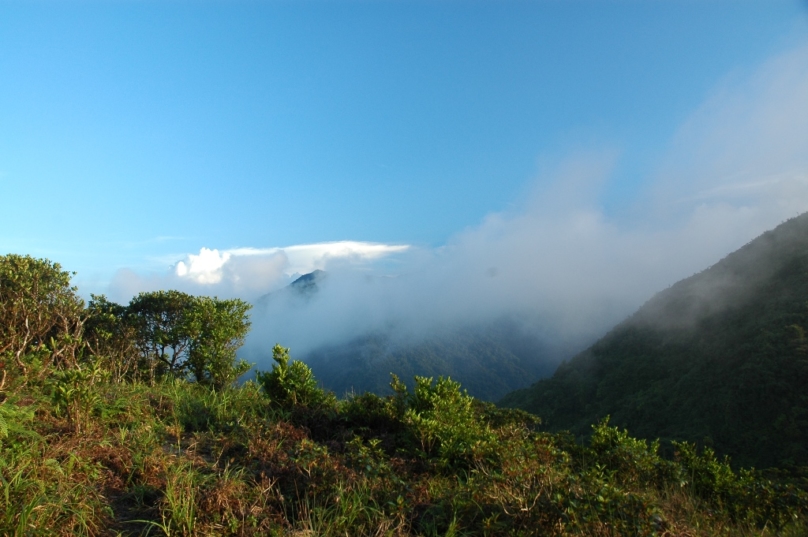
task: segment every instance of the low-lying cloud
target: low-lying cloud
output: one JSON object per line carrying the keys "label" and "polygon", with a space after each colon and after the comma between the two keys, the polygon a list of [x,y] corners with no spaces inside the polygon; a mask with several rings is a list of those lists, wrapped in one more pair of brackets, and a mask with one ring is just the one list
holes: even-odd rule
{"label": "low-lying cloud", "polygon": [[[766,230],[808,209],[808,45],[803,45],[769,60],[751,73],[723,83],[672,137],[670,148],[626,214],[609,214],[598,202],[614,181],[619,151],[597,150],[571,155],[537,177],[534,193],[513,210],[490,214],[479,225],[456,234],[440,249],[348,242],[273,249],[203,250],[176,264],[171,273],[150,279],[122,273],[116,283],[125,295],[127,282],[136,281],[138,286],[167,286],[249,298],[286,286],[292,275],[320,268],[328,272],[317,293],[305,298],[277,291],[255,309],[247,351],[254,360],[277,341],[300,353],[375,331],[393,331],[405,338],[417,338],[456,324],[484,323],[506,315],[516,315],[550,339],[590,340],[627,316],[657,291],[712,264]],[[380,262],[393,258],[396,265]]]}

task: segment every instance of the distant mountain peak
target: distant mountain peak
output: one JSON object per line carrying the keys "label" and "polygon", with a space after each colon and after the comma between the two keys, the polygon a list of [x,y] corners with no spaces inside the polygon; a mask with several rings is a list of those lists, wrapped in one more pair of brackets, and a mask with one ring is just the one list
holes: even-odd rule
{"label": "distant mountain peak", "polygon": [[281,289],[264,294],[254,301],[254,305],[261,307],[265,307],[278,296],[295,296],[307,298],[318,290],[318,283],[324,280],[326,276],[326,272],[318,269],[310,273],[305,274],[298,277],[287,286]]}
{"label": "distant mountain peak", "polygon": [[318,282],[320,282],[326,277],[326,272],[318,269],[310,273],[302,275],[293,281],[293,282],[288,286],[301,292],[311,292],[316,291]]}

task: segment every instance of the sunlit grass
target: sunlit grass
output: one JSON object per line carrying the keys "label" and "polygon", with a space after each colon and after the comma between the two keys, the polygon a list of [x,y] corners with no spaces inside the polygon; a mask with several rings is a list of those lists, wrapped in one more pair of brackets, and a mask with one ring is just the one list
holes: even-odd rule
{"label": "sunlit grass", "polygon": [[[50,406],[47,395],[20,389],[3,404],[8,433],[0,442],[0,476],[2,483],[1,535],[318,535],[329,536],[480,535],[683,535],[795,536],[805,534],[805,493],[734,473],[721,462],[694,452],[689,466],[660,457],[652,447],[602,423],[589,447],[576,444],[567,437],[536,432],[534,425],[515,412],[510,418],[476,407],[451,392],[441,404],[433,404],[438,393],[405,394],[387,399],[371,396],[338,403],[324,398],[326,407],[273,407],[255,383],[217,392],[183,380],[168,379],[151,386],[141,382],[97,383],[94,403],[78,432],[66,415]],[[699,491],[690,487],[695,472],[702,472]],[[448,442],[452,451],[441,450],[439,442]],[[460,412],[458,426],[451,417]]]}

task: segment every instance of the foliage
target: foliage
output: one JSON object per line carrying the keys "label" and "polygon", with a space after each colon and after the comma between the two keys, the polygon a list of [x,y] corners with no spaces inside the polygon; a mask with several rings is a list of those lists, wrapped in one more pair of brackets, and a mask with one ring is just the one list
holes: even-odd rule
{"label": "foliage", "polygon": [[105,362],[104,368],[118,381],[132,378],[137,375],[138,357],[136,350],[136,327],[133,319],[129,314],[128,308],[110,301],[103,295],[92,295],[87,308],[87,318],[84,328],[84,339],[91,353],[100,360]]}
{"label": "foliage", "polygon": [[609,416],[592,426],[593,432],[590,439],[590,448],[597,458],[615,471],[618,479],[624,483],[647,485],[658,485],[675,478],[671,463],[660,458],[659,453],[659,441],[655,440],[649,444],[646,440],[632,438],[626,430],[608,426]]}
{"label": "foliage", "polygon": [[148,368],[150,380],[166,374],[179,375],[184,374],[187,364],[188,355],[194,334],[193,320],[194,298],[190,295],[177,291],[172,290],[141,293],[132,299],[126,311],[136,328],[136,343]]}
{"label": "foliage", "polygon": [[243,343],[250,326],[247,314],[251,306],[240,299],[220,300],[208,297],[197,297],[194,301],[191,317],[193,338],[190,345],[188,356],[188,365],[197,382],[220,390],[230,385],[251,368],[249,363],[236,359],[236,351]]}
{"label": "foliage", "polygon": [[[410,392],[398,384],[396,396],[359,395],[342,401],[318,399],[319,408],[303,407],[300,397],[285,399],[303,414],[331,408],[326,426],[317,431],[295,425],[295,413],[266,402],[255,383],[221,391],[182,379],[165,378],[152,384],[114,380],[109,376],[89,384],[94,411],[85,413],[80,434],[71,424],[69,416],[32,391],[19,394],[26,406],[25,416],[15,410],[0,414],[14,425],[0,442],[0,475],[3,485],[0,533],[12,535],[452,535],[728,535],[796,535],[805,530],[808,496],[796,486],[768,481],[753,472],[736,473],[707,453],[683,447],[676,459],[664,459],[652,446],[602,422],[588,445],[575,444],[568,436],[537,432],[524,414],[478,404],[449,379],[415,381],[420,389]],[[491,446],[497,456],[479,457],[479,440]],[[426,452],[419,438],[435,439]],[[20,407],[9,399],[0,409]]]}
{"label": "foliage", "polygon": [[85,336],[89,348],[93,354],[106,362],[106,366],[117,379],[143,377],[152,382],[164,376],[179,378],[192,374],[196,382],[221,390],[229,386],[250,368],[250,364],[236,358],[236,351],[243,343],[250,326],[248,312],[251,306],[240,299],[220,300],[214,297],[196,297],[177,291],[159,291],[139,294],[126,307],[110,302],[103,296],[93,296],[88,309]]}
{"label": "foliage", "polygon": [[480,423],[478,413],[474,406],[474,399],[460,389],[460,384],[448,378],[440,378],[434,383],[432,378],[415,377],[415,390],[410,394],[404,384],[394,375],[391,385],[396,393],[396,406],[404,411],[399,418],[415,436],[421,449],[425,455],[437,455],[442,466],[449,468],[460,466],[468,467],[475,461],[490,453],[493,449],[494,437],[484,422]]}
{"label": "foliage", "polygon": [[0,447],[9,438],[18,438],[25,437],[30,431],[27,425],[34,419],[34,413],[28,408],[22,407],[4,400],[4,404],[0,404]]}
{"label": "foliage", "polygon": [[100,362],[90,362],[55,372],[50,379],[51,398],[55,411],[65,414],[70,424],[76,433],[80,433],[83,425],[88,419],[90,413],[100,401],[100,396],[94,388],[95,384],[101,381],[107,375],[107,371],[102,368]]}
{"label": "foliage", "polygon": [[[80,343],[83,303],[75,294],[76,288],[70,285],[71,273],[62,270],[60,265],[46,260],[12,254],[0,256],[0,357],[12,358],[22,373],[26,375],[31,365],[25,361],[28,356],[44,356],[40,351],[46,350],[47,361],[73,362]],[[4,366],[0,383],[0,390],[5,380],[8,369]]]}
{"label": "foliage", "polygon": [[331,397],[323,390],[319,388],[310,368],[301,361],[295,360],[290,361],[289,349],[276,344],[272,351],[274,363],[271,372],[257,372],[257,380],[264,390],[273,405],[286,409],[291,409],[295,407],[317,407],[331,401]]}

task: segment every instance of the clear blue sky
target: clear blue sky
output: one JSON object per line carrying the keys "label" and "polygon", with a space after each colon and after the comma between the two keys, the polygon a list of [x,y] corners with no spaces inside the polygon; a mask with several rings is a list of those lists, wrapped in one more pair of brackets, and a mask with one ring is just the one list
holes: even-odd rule
{"label": "clear blue sky", "polygon": [[0,2],[0,251],[48,257],[73,270],[103,279],[122,266],[144,270],[175,255],[197,252],[202,248],[271,247],[339,240],[438,246],[490,214],[519,203],[539,173],[541,159],[554,160],[581,148],[610,147],[621,155],[600,203],[607,214],[631,205],[681,126],[721,82],[806,39],[806,3],[797,1],[494,1],[82,2]]}

